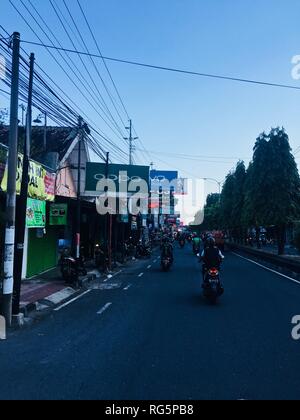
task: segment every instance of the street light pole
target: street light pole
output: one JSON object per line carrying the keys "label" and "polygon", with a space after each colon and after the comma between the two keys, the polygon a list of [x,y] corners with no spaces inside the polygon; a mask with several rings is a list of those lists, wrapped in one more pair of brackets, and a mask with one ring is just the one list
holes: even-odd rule
{"label": "street light pole", "polygon": [[204,181],[211,181],[217,183],[219,190],[219,195],[221,195],[222,186],[222,182],[219,181],[213,178],[203,178]]}

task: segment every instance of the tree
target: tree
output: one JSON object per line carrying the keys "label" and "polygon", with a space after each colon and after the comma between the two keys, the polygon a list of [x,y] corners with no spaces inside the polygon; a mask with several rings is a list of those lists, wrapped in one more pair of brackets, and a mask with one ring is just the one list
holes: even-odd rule
{"label": "tree", "polygon": [[206,204],[204,210],[204,221],[201,227],[204,230],[215,230],[219,229],[220,225],[220,195],[218,194],[210,194],[207,198]]}
{"label": "tree", "polygon": [[288,136],[284,129],[277,128],[272,130],[268,136],[264,133],[257,139],[254,149],[253,161],[249,168],[247,180],[245,184],[246,190],[244,207],[242,220],[249,223],[254,223],[257,228],[260,226],[271,226],[275,225],[277,230],[278,250],[279,255],[284,254],[286,230],[287,225],[295,220],[300,215],[300,179],[296,163],[293,155],[292,155]]}
{"label": "tree", "polygon": [[224,184],[221,196],[221,210],[220,221],[223,228],[230,231],[232,235],[235,224],[233,218],[234,197],[235,181],[235,176],[234,172],[230,172],[227,176]]}
{"label": "tree", "polygon": [[233,233],[238,242],[242,242],[246,235],[245,232],[245,226],[243,223],[242,214],[242,210],[244,206],[245,198],[245,186],[247,175],[245,165],[243,161],[239,161],[236,167],[236,169],[233,175],[233,183],[231,195],[232,204],[231,219],[231,224],[233,229]]}

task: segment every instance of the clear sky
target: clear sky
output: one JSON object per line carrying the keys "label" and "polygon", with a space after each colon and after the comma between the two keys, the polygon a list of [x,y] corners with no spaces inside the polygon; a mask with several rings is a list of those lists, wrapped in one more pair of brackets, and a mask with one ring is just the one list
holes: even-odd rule
{"label": "clear sky", "polygon": [[[83,5],[104,54],[108,56],[208,73],[220,74],[300,86],[300,82],[291,79],[292,57],[300,52],[299,20],[300,12],[300,0],[205,0],[84,0]],[[180,169],[183,176],[213,177],[222,181],[239,158],[249,160],[256,137],[263,131],[279,125],[287,129],[293,149],[300,146],[300,92],[188,76],[112,63],[108,63],[110,69],[145,148],[156,153],[144,159],[137,154],[137,162],[150,164],[150,158],[158,169]],[[51,58],[42,48],[26,46],[27,51],[35,51],[37,60],[47,71],[97,123],[104,131],[109,132],[97,115],[81,97]],[[9,32],[20,31],[23,39],[36,41],[35,37],[13,9],[8,0],[1,0],[1,15],[0,22]],[[72,47],[55,16],[48,0],[31,0],[52,27],[64,46]],[[79,24],[80,28],[92,51],[97,53],[80,14],[75,0],[66,0]],[[210,156],[202,161],[173,158],[169,153]],[[209,183],[209,189],[216,192],[218,187]],[[20,0],[13,0],[18,7],[23,10]],[[34,25],[30,17],[24,12],[26,19]],[[63,0],[56,0],[63,10]],[[28,5],[28,0],[22,0]]]}

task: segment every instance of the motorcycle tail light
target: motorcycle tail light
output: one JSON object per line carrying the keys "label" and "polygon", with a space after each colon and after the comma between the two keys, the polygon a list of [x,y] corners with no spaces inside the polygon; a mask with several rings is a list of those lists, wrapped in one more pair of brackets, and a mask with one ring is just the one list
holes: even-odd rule
{"label": "motorcycle tail light", "polygon": [[214,277],[218,276],[219,272],[217,269],[210,269],[209,271],[209,275],[213,277]]}

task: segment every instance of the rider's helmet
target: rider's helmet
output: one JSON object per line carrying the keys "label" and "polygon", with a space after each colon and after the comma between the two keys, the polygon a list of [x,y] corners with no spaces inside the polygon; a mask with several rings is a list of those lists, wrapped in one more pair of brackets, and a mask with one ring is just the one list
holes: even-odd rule
{"label": "rider's helmet", "polygon": [[207,241],[207,244],[209,248],[211,248],[215,247],[216,243],[215,239],[213,238],[215,237],[209,237]]}

